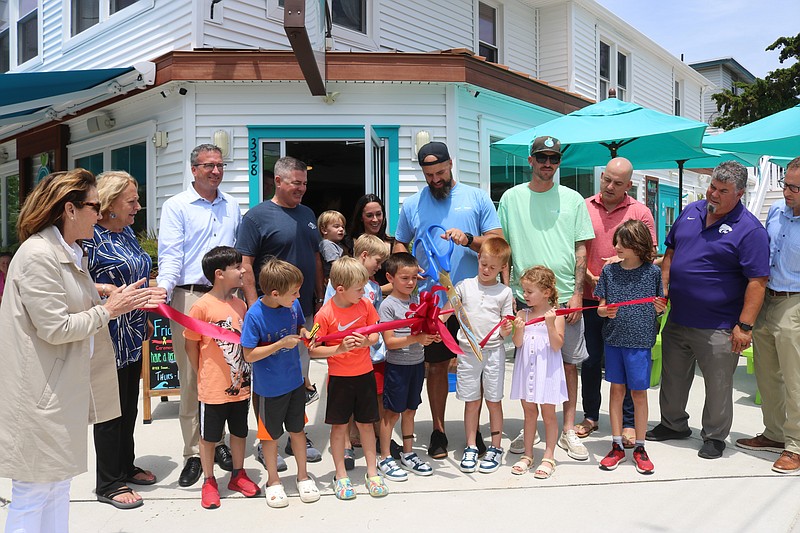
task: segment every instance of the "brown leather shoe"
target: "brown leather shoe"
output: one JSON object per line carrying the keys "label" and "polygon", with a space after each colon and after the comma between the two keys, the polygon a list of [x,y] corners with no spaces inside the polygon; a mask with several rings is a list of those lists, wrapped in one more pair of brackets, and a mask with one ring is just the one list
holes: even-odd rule
{"label": "brown leather shoe", "polygon": [[759,451],[768,451],[780,454],[784,449],[784,443],[772,440],[766,437],[762,434],[759,434],[752,438],[737,439],[735,443],[737,447],[750,450]]}
{"label": "brown leather shoe", "polygon": [[784,450],[778,460],[772,465],[772,470],[779,473],[795,473],[800,471],[800,454],[785,450]]}

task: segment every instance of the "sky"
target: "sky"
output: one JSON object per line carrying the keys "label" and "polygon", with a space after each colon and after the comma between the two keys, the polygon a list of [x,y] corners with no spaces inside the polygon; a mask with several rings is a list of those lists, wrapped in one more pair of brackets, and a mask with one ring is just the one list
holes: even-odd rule
{"label": "sky", "polygon": [[793,36],[800,33],[800,0],[763,0],[755,2],[750,0],[595,0],[678,58],[683,53],[686,64],[724,57],[732,57],[755,76],[762,78],[770,71],[788,66],[789,62],[782,64],[778,61],[778,51],[765,52],[766,47],[782,36]]}

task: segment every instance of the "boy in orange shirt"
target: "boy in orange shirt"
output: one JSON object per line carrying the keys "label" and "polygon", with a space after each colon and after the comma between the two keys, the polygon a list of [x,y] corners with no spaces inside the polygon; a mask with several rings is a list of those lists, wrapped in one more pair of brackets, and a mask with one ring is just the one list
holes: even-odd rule
{"label": "boy in orange shirt", "polygon": [[[242,493],[246,498],[260,495],[260,488],[247,476],[243,467],[245,440],[248,434],[248,413],[251,379],[251,368],[244,358],[241,345],[206,337],[186,328],[184,334],[188,358],[197,375],[200,428],[200,456],[204,479],[201,495],[201,503],[204,508],[213,509],[220,507],[220,496],[213,470],[215,445],[221,439],[226,421],[229,429],[233,468],[227,489]],[[212,248],[202,259],[203,274],[213,282],[213,287],[194,304],[189,313],[192,318],[211,323],[233,331],[241,331],[247,304],[233,294],[243,285],[242,256],[236,249],[226,246]]]}
{"label": "boy in orange shirt", "polygon": [[[382,478],[377,471],[374,423],[380,419],[377,402],[377,390],[369,347],[378,341],[379,333],[375,332],[367,336],[352,332],[339,342],[322,345],[311,344],[309,351],[312,358],[328,358],[329,378],[327,389],[328,398],[325,422],[331,425],[330,445],[336,469],[334,490],[338,499],[346,500],[355,498],[356,494],[345,468],[344,451],[349,418],[353,417],[359,432],[367,465],[366,484],[370,495],[374,497],[385,496],[388,492]],[[336,292],[333,297],[324,304],[315,317],[315,321],[319,326],[318,337],[376,324],[380,319],[372,303],[362,297],[369,275],[363,264],[355,258],[343,257],[336,261],[331,268],[330,281]]]}

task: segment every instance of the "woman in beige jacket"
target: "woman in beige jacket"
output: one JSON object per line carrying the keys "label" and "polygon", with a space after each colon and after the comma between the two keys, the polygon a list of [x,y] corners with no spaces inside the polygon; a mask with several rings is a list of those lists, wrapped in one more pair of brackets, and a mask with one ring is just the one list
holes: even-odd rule
{"label": "woman in beige jacket", "polygon": [[87,424],[120,416],[114,356],[107,328],[109,320],[137,308],[153,307],[164,299],[147,288],[139,288],[143,283],[115,288],[103,305],[88,271],[81,240],[91,238],[99,215],[100,205],[93,175],[82,168],[66,172],[54,173],[42,180],[26,199],[18,220],[18,232],[21,245],[10,266],[0,313],[0,336],[6,345],[0,353],[0,441],[0,477],[12,478],[12,497],[5,530],[60,532],[68,530],[69,487],[72,477],[87,470]]}

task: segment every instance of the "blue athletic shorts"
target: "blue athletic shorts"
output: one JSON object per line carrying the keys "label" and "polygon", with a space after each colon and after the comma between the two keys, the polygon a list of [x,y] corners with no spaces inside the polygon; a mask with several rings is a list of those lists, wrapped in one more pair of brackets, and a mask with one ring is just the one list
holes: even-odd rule
{"label": "blue athletic shorts", "polygon": [[383,400],[384,408],[396,413],[401,413],[407,410],[416,410],[422,402],[421,393],[423,386],[425,371],[425,362],[411,365],[398,365],[387,362],[385,370]]}
{"label": "blue athletic shorts", "polygon": [[645,390],[649,389],[652,363],[651,349],[643,348],[628,348],[611,346],[605,343],[605,380],[611,383],[624,384],[631,390]]}

